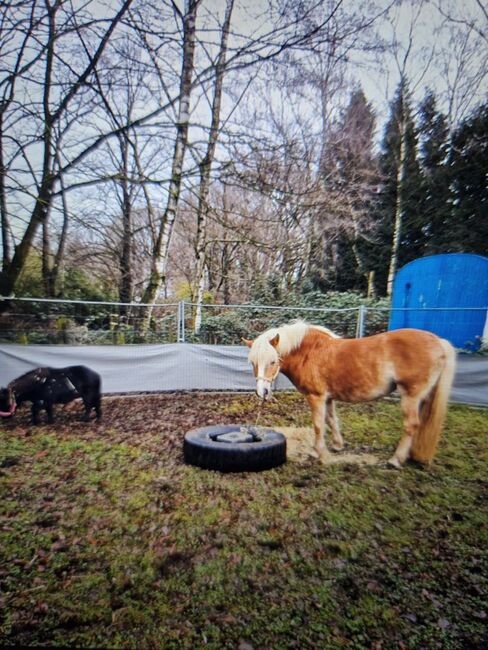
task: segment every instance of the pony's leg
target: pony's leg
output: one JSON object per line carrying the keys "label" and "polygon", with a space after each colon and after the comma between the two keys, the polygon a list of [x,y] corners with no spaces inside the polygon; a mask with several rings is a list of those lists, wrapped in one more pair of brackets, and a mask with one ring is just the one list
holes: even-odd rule
{"label": "pony's leg", "polygon": [[315,451],[320,461],[324,463],[329,459],[330,453],[326,447],[325,436],[326,401],[326,397],[322,396],[307,395],[307,399],[311,408],[313,425],[315,434]]}
{"label": "pony's leg", "polygon": [[404,432],[400,440],[393,456],[389,459],[388,464],[395,468],[400,469],[405,462],[409,457],[413,439],[418,431],[420,423],[420,400],[418,396],[414,397],[403,394],[401,397],[401,408],[403,416]]}
{"label": "pony's leg", "polygon": [[331,446],[332,450],[339,451],[343,449],[344,443],[340,430],[339,422],[336,413],[335,408],[335,404],[333,400],[329,398],[326,402],[326,409],[325,420],[331,431],[332,437],[332,444]]}
{"label": "pony's leg", "polygon": [[77,389],[81,397],[84,409],[84,412],[81,418],[81,421],[86,422],[90,420],[90,416],[92,407],[92,398],[91,391],[82,386]]}
{"label": "pony's leg", "polygon": [[95,399],[95,403],[94,406],[96,414],[96,420],[99,421],[101,420],[101,398],[99,394]]}
{"label": "pony's leg", "polygon": [[81,420],[85,422],[90,420],[91,404],[84,398],[83,397],[84,413],[82,416]]}
{"label": "pony's leg", "polygon": [[40,411],[41,403],[37,401],[33,401],[32,404],[31,409],[32,421],[33,425],[37,425],[40,423],[39,412]]}
{"label": "pony's leg", "polygon": [[47,416],[47,422],[50,424],[54,423],[53,408],[53,404],[50,402],[45,401],[44,404]]}

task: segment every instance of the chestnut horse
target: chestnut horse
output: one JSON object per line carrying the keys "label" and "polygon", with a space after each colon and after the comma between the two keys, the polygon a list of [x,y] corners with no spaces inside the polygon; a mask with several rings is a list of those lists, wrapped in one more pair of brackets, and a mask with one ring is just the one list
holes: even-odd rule
{"label": "chestnut horse", "polygon": [[311,408],[315,437],[315,451],[318,458],[325,463],[329,454],[325,440],[326,424],[330,427],[332,435],[332,449],[336,451],[343,449],[343,440],[335,412],[334,401],[355,402],[373,400],[387,395],[397,389],[400,394],[404,428],[404,433],[389,464],[398,469],[410,458],[427,464],[433,459],[445,415],[455,368],[456,352],[449,342],[425,331],[413,329],[401,329],[357,339],[340,338],[328,329],[300,321],[264,331],[253,342],[243,339],[250,349],[249,358],[254,370],[257,394],[263,400],[270,398],[272,383],[280,371],[305,395]]}

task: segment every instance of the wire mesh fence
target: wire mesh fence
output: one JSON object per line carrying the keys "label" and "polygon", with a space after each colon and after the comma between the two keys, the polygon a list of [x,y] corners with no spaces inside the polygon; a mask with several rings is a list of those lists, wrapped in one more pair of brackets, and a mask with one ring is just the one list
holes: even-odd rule
{"label": "wire mesh fence", "polygon": [[[151,306],[138,303],[93,302],[89,301],[9,298],[7,307],[0,316],[0,343],[95,345],[118,345],[144,343],[193,343],[239,345],[242,338],[251,339],[267,329],[298,319],[327,327],[342,337],[360,337],[386,331],[390,323],[397,322],[400,313],[405,324],[429,330],[434,312],[438,333],[455,322],[456,328],[470,330],[474,314],[478,321],[485,323],[487,308],[404,308],[400,309],[363,305],[342,308],[260,305],[203,305],[201,328],[195,332],[196,304],[185,302],[156,304]],[[461,348],[470,351],[480,350],[484,333],[480,331],[461,344]]]}
{"label": "wire mesh fence", "polygon": [[203,309],[202,324],[199,332],[195,333],[193,326],[195,310],[195,304],[185,303],[182,311],[184,322],[184,341],[212,344],[241,344],[241,338],[251,339],[268,329],[298,319],[302,319],[313,324],[321,325],[329,328],[339,335],[346,337],[353,337],[358,335],[358,309],[355,307],[338,309],[334,308],[304,307],[260,305],[205,305]]}
{"label": "wire mesh fence", "polygon": [[7,307],[0,317],[0,343],[98,345],[119,345],[141,343],[160,343],[177,342],[179,303],[157,304],[153,306],[134,303],[126,303],[28,298],[8,298]]}

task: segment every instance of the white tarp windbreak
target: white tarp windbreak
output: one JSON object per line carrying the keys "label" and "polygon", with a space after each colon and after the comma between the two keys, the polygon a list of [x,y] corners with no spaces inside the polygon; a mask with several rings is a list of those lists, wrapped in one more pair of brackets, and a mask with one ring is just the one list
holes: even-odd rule
{"label": "white tarp windbreak", "polygon": [[[172,344],[105,346],[24,345],[10,344],[0,345],[0,386],[5,386],[13,379],[34,368],[43,366],[60,367],[83,364],[100,373],[102,379],[102,392],[106,394],[140,392],[188,391],[192,390],[253,391],[255,384],[251,367],[247,360],[248,349],[244,346],[201,345],[181,343]],[[488,406],[488,357],[459,355],[451,401]],[[293,385],[280,374],[276,383],[276,389],[290,389]]]}

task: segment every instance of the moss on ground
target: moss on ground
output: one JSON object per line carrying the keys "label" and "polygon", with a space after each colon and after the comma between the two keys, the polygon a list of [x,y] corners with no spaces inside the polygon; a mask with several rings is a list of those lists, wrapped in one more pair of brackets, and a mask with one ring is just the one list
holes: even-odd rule
{"label": "moss on ground", "polygon": [[[488,411],[458,406],[451,407],[436,459],[429,469],[409,465],[399,473],[383,466],[291,464],[263,473],[226,475],[183,465],[180,447],[185,430],[201,423],[253,421],[256,403],[251,396],[181,395],[141,398],[141,408],[106,401],[104,427],[77,423],[72,410],[62,414],[59,425],[30,428],[24,419],[4,426],[0,456],[0,601],[1,611],[0,642],[4,645],[52,645],[118,648],[236,648],[243,640],[255,648],[413,648],[472,649],[488,647],[488,528],[487,523]],[[372,451],[386,461],[397,442],[401,428],[398,403],[385,401],[339,408],[345,438],[351,449]],[[298,394],[283,394],[263,412],[261,424],[271,426],[308,425],[308,409]]]}

